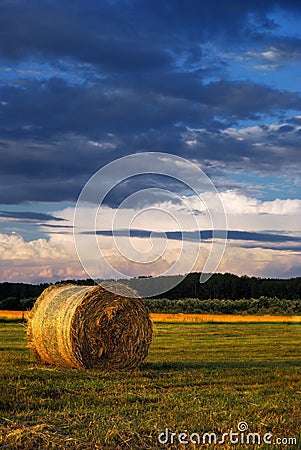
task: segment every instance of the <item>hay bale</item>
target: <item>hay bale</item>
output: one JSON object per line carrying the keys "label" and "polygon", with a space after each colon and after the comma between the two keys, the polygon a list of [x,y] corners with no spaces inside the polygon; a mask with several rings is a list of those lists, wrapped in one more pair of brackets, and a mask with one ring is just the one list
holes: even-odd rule
{"label": "hay bale", "polygon": [[115,294],[99,286],[58,285],[47,288],[37,300],[29,316],[27,337],[31,351],[40,362],[50,364],[80,368],[95,368],[105,370],[129,370],[137,368],[147,356],[152,336],[152,325],[147,309],[140,299],[135,297],[135,292],[128,287],[114,288]]}

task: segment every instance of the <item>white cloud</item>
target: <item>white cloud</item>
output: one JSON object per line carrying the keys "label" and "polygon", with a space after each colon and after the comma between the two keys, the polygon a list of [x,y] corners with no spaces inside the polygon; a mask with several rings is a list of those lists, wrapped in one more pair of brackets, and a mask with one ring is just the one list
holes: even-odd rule
{"label": "white cloud", "polygon": [[229,272],[241,275],[268,277],[275,277],[284,278],[292,276],[300,276],[301,266],[301,254],[293,253],[286,251],[256,248],[249,249],[243,248],[227,247],[226,251],[219,267],[217,271],[224,272]]}
{"label": "white cloud", "polygon": [[53,282],[65,279],[71,279],[84,278],[88,277],[78,261],[66,260],[57,260],[44,258],[43,260],[27,259],[0,259],[0,269],[1,277],[0,281],[23,282],[28,283]]}
{"label": "white cloud", "polygon": [[228,229],[259,232],[268,230],[273,233],[289,233],[301,236],[300,228],[301,218],[301,200],[297,199],[276,199],[272,201],[262,201],[253,197],[247,196],[234,191],[227,191],[220,194],[226,211],[228,225]]}
{"label": "white cloud", "polygon": [[[286,122],[282,123],[272,124],[268,124],[264,126],[251,126],[243,128],[226,128],[225,130],[221,130],[221,133],[232,137],[238,140],[247,140],[253,143],[257,143],[259,141],[265,141],[269,133],[274,133],[280,130],[284,126],[291,126],[293,125]],[[297,131],[301,130],[301,126],[294,126],[293,131]]]}
{"label": "white cloud", "polygon": [[274,47],[271,47],[267,49],[262,51],[252,51],[246,52],[246,56],[252,58],[261,58],[265,60],[273,63],[277,63],[278,61],[282,59],[282,55],[279,49],[278,49]]}
{"label": "white cloud", "polygon": [[72,236],[60,235],[51,235],[50,239],[38,239],[29,241],[25,241],[22,236],[16,233],[6,234],[0,232],[0,265],[1,281],[37,282],[44,281],[55,281],[68,278],[83,278],[87,276],[80,263],[77,257],[74,246]]}
{"label": "white cloud", "polygon": [[[128,237],[123,237],[117,240],[118,247],[111,236],[100,236],[96,239],[100,242],[103,255],[114,269],[105,264],[100,264],[99,252],[95,238],[81,235],[87,264],[96,271],[99,277],[111,277],[118,271],[130,276],[163,274],[180,258],[180,262],[170,273],[186,273],[190,270],[202,270],[210,249],[210,244],[201,243],[198,258],[192,269],[191,262],[196,243],[190,243],[181,250],[182,242],[174,240],[169,240],[164,250],[164,239],[130,238],[134,249],[129,248]],[[65,278],[82,278],[88,276],[81,267],[74,245],[72,229],[68,235],[58,229],[43,227],[43,232],[48,233],[48,239],[34,239],[27,242],[19,233],[0,234],[0,264],[2,280],[33,281],[47,280],[52,281]],[[299,236],[301,219],[301,200],[295,199],[265,201],[230,190],[220,194],[227,215],[228,229],[258,232],[287,233]],[[117,223],[117,229],[131,227],[137,229],[171,231],[184,230],[206,229],[210,229],[212,224],[205,205],[214,208],[216,204],[211,202],[212,193],[203,195],[203,203],[197,196],[183,197],[183,204],[164,201],[152,205],[151,209],[137,215],[138,210],[128,208],[119,211],[121,219]],[[287,247],[280,250],[279,245],[274,250],[261,248],[258,242],[258,248],[244,248],[254,243],[231,240],[218,270],[251,275],[265,275],[269,276],[293,273],[300,264],[300,254],[287,251]],[[112,230],[112,223],[116,210],[105,206],[101,211],[96,222],[96,229]],[[76,232],[90,231],[91,216],[93,224],[97,208],[92,206],[79,209],[82,227]],[[73,222],[74,209],[70,207],[53,213],[65,219],[65,224],[70,226]],[[134,259],[137,253],[143,256],[144,260],[158,255],[163,248],[162,256],[156,260],[156,264],[133,263],[130,259]],[[120,256],[120,249],[124,252],[126,256]],[[54,221],[49,224],[58,225]],[[191,211],[187,206],[188,200]]]}
{"label": "white cloud", "polygon": [[45,239],[38,239],[29,241],[25,241],[22,236],[16,233],[10,234],[0,234],[0,259],[12,260],[13,259],[35,260],[35,261],[43,259],[75,259],[76,254],[75,253],[73,244],[69,237],[62,235],[53,235],[49,240]]}
{"label": "white cloud", "polygon": [[296,215],[301,216],[301,200],[297,199],[276,199],[272,201],[261,201],[257,199],[240,194],[234,191],[228,191],[220,194],[225,208],[228,215],[235,214],[260,214],[283,215]]}

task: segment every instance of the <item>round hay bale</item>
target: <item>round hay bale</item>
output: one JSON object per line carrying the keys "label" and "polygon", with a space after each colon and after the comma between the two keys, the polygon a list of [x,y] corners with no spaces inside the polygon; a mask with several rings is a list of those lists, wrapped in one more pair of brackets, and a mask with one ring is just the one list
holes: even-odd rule
{"label": "round hay bale", "polygon": [[79,368],[94,368],[104,370],[131,370],[137,368],[147,356],[152,336],[152,325],[147,308],[139,298],[135,298],[136,293],[126,286],[113,289],[116,294],[106,290],[101,286],[58,285],[60,286],[51,286],[44,291],[37,300],[29,316],[27,335],[31,351],[40,362],[49,364]]}

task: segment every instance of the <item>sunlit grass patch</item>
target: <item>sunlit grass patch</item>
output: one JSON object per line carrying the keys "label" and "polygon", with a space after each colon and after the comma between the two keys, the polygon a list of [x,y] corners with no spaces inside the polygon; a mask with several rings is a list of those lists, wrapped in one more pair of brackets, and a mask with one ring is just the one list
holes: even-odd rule
{"label": "sunlit grass patch", "polygon": [[[25,335],[26,329],[24,324],[0,324],[0,359],[1,363],[0,380],[0,447],[11,449],[103,449],[162,449],[157,436],[168,427],[173,432],[203,432],[213,430],[224,432],[235,429],[240,421],[246,421],[251,430],[262,433],[271,432],[275,436],[298,436],[301,424],[299,394],[301,390],[300,372],[301,368],[300,353],[301,329],[299,325],[280,323],[155,323],[154,335],[148,359],[139,370],[128,373],[81,370],[40,365],[35,362],[28,351]],[[235,448],[243,450],[247,447],[236,444]],[[175,444],[172,448],[183,448]]]}
{"label": "sunlit grass patch", "polygon": [[155,313],[151,313],[151,319],[155,322],[184,322],[195,323],[203,322],[226,323],[296,323],[301,322],[301,316],[270,315],[248,315],[216,314],[191,314],[179,313],[173,314]]}

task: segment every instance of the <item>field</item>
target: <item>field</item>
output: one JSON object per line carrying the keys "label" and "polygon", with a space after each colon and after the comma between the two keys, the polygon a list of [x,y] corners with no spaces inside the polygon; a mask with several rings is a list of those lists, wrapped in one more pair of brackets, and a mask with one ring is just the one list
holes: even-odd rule
{"label": "field", "polygon": [[[211,314],[186,314],[180,313],[176,314],[152,313],[150,315],[153,322],[204,322],[227,323],[240,322],[244,323],[261,322],[265,323],[268,322],[295,323],[301,322],[301,316],[266,315],[254,316],[255,315]],[[22,311],[0,310],[0,320],[21,320],[28,317],[29,311]]]}
{"label": "field", "polygon": [[[217,323],[163,322],[164,317],[158,317],[154,327],[154,337],[147,362],[137,371],[130,374],[120,373],[98,373],[92,370],[87,371],[41,366],[34,361],[27,348],[25,323],[0,322],[0,359],[1,363],[0,384],[0,447],[4,449],[106,449],[110,450],[125,449],[203,448],[210,449],[282,448],[289,449],[301,448],[300,433],[301,363],[300,359],[301,323]],[[253,440],[263,439],[266,432],[265,439],[273,444],[252,445]],[[240,422],[248,423],[248,431],[238,431],[237,427]],[[215,437],[203,434],[216,433],[217,445],[207,443]],[[222,433],[230,433],[231,429],[239,435],[227,436],[222,437]],[[166,434],[166,428],[177,435]],[[163,444],[159,444],[158,435],[163,432],[160,438]],[[179,439],[188,442],[180,445]],[[238,437],[241,444],[234,442]]]}
{"label": "field", "polygon": [[5,320],[16,320],[20,319],[27,318],[29,312],[27,311],[20,311],[4,310],[0,310],[0,319]]}
{"label": "field", "polygon": [[301,322],[301,316],[294,316],[272,315],[262,315],[258,316],[250,315],[210,314],[185,314],[181,313],[175,314],[168,314],[152,313],[151,317],[154,322],[169,322],[173,323],[178,322],[200,323],[198,322],[227,323],[293,323],[297,323]]}

